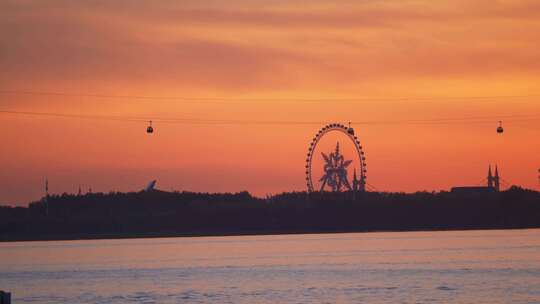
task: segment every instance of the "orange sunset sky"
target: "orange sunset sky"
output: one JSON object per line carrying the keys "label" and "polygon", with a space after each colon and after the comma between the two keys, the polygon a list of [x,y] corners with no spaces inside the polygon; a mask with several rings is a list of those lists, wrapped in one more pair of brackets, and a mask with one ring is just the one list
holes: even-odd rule
{"label": "orange sunset sky", "polygon": [[[498,164],[503,178],[510,183],[537,189],[540,159],[540,1],[492,1],[289,1],[47,1],[1,0],[0,9],[0,111],[90,115],[93,119],[0,113],[3,132],[0,142],[0,204],[23,205],[42,196],[46,176],[52,193],[76,193],[78,186],[95,191],[138,191],[155,178],[160,189],[218,192],[247,190],[257,195],[305,189],[304,161],[310,139],[325,122],[353,122],[367,155],[368,183],[383,191],[447,190],[454,185],[476,185],[484,178],[489,164]],[[152,135],[145,134],[145,121],[126,121],[127,116],[155,120],[156,133]],[[164,119],[195,119],[198,123],[169,123]],[[495,131],[499,119],[504,121],[505,133],[499,136]],[[231,124],[207,123],[203,120],[230,120]],[[121,120],[100,119],[104,117],[117,116]]]}

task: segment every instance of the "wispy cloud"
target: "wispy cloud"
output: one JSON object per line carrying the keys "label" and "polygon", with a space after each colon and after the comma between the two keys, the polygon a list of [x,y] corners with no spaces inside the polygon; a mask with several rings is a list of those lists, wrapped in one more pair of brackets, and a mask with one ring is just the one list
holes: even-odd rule
{"label": "wispy cloud", "polygon": [[281,88],[320,85],[341,85],[369,79],[391,79],[431,75],[435,77],[465,77],[469,75],[515,73],[532,74],[540,68],[539,40],[536,35],[540,29],[538,4],[532,1],[512,2],[458,1],[444,2],[418,1],[394,2],[382,1],[350,2],[329,7],[320,2],[293,3],[245,8],[242,2],[231,2],[226,6],[210,2],[94,2],[8,2],[3,3],[0,23],[2,79],[16,82],[45,79],[72,79],[128,82],[157,81],[203,88],[207,86],[231,89],[254,88]]}

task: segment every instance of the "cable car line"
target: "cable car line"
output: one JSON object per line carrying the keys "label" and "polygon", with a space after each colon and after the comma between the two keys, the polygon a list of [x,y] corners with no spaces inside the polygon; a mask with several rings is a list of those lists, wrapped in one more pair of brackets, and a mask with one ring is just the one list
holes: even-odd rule
{"label": "cable car line", "polygon": [[[317,125],[327,123],[323,121],[310,121],[248,120],[216,119],[184,118],[150,117],[137,117],[113,115],[101,115],[73,114],[49,112],[17,111],[9,110],[0,110],[0,114],[5,114],[31,116],[39,116],[78,119],[99,120],[107,120],[133,122],[147,122],[151,121],[159,123],[194,124],[227,125]],[[357,125],[397,125],[401,124],[420,125],[439,125],[460,123],[475,124],[491,124],[495,120],[505,119],[505,122],[540,121],[540,114],[516,114],[514,115],[489,116],[454,117],[446,118],[422,119],[384,120],[358,121],[350,122]]]}
{"label": "cable car line", "polygon": [[118,116],[91,115],[81,114],[68,114],[62,113],[40,112],[20,111],[0,110],[0,113],[9,114],[19,115],[38,116],[56,117],[63,118],[81,119],[98,120],[105,120],[128,121],[137,122],[144,121],[148,121],[148,119],[138,118],[134,117]]}

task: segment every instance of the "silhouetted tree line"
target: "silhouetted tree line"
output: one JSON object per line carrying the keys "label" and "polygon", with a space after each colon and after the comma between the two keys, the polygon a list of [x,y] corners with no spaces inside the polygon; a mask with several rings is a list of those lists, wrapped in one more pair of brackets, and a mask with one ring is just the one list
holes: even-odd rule
{"label": "silhouetted tree line", "polygon": [[495,229],[540,227],[540,193],[515,187],[506,191],[497,193],[468,194],[419,192],[414,194],[369,192],[363,193],[311,193],[300,192],[284,193],[263,199],[254,197],[247,192],[218,194],[156,191],[132,193],[98,193],[79,196],[66,194],[48,197],[48,204],[43,201],[33,202],[27,207],[0,207],[0,240],[92,238],[97,237],[161,236],[172,235],[211,235],[265,233],[291,233],[369,231],[429,230],[452,229]]}

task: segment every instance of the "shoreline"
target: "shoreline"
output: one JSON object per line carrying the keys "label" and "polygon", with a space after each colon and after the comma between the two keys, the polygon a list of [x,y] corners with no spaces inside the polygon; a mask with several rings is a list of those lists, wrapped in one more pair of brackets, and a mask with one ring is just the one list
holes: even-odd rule
{"label": "shoreline", "polygon": [[22,236],[14,237],[0,237],[0,243],[37,242],[60,241],[104,240],[141,239],[166,238],[188,238],[211,237],[249,236],[289,235],[331,234],[369,233],[387,233],[410,232],[437,232],[460,231],[482,231],[505,230],[521,230],[540,229],[540,226],[532,226],[528,227],[462,227],[439,229],[435,228],[431,229],[375,230],[309,230],[287,231],[272,230],[262,231],[221,232],[207,232],[179,233],[169,232],[171,233],[134,233],[112,234],[83,234],[73,235],[65,234],[48,237],[26,237]]}
{"label": "shoreline", "polygon": [[160,191],[133,193],[99,193],[81,196],[67,195],[47,197],[46,201],[31,203],[28,208],[0,207],[0,242],[67,240],[146,238],[299,234],[422,231],[479,230],[540,228],[540,193],[516,187],[502,192],[478,193],[427,193],[421,192],[413,194],[366,192],[353,196],[348,193],[327,193],[310,196],[308,200],[305,193],[283,193],[264,200],[255,198],[246,192],[232,194],[228,193],[216,194],[183,192],[173,193]]}

